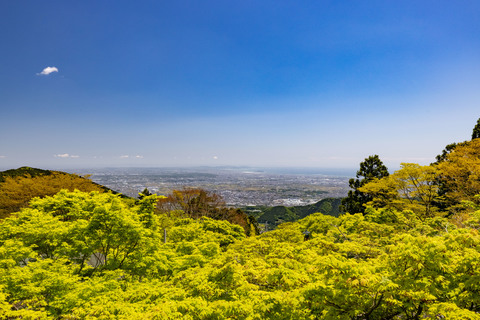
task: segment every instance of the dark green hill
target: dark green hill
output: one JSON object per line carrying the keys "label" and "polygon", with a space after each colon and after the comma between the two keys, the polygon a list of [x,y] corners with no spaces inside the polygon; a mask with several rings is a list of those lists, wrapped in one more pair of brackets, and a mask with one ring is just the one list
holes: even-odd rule
{"label": "dark green hill", "polygon": [[315,213],[320,212],[326,215],[330,215],[336,217],[343,213],[339,208],[340,207],[342,198],[326,198],[312,205],[300,206],[295,207],[298,213],[300,218],[303,218],[311,214]]}
{"label": "dark green hill", "polygon": [[247,212],[255,216],[259,223],[267,223],[275,226],[284,222],[291,222],[296,221],[314,213],[320,212],[326,215],[339,216],[343,212],[339,209],[342,198],[327,198],[311,205],[287,207],[285,206],[265,207],[261,206],[257,207],[250,207],[243,209]]}

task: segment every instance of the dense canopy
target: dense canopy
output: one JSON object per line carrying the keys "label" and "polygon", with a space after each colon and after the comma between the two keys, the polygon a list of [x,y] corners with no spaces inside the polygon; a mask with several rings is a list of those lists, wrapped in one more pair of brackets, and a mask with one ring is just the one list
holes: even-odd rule
{"label": "dense canopy", "polygon": [[[422,318],[453,319],[479,319],[480,303],[480,208],[471,203],[469,217],[461,227],[447,218],[424,216],[411,210],[398,210],[394,208],[367,208],[366,214],[345,214],[338,217],[313,214],[297,222],[281,224],[278,229],[258,236],[246,237],[242,227],[204,217],[198,220],[153,213],[157,195],[147,196],[135,204],[110,193],[70,191],[65,190],[51,197],[33,199],[30,206],[2,222],[0,236],[0,309],[7,318],[38,319],[131,318],[154,319],[416,319]],[[312,236],[305,242],[304,233],[307,229]]]}

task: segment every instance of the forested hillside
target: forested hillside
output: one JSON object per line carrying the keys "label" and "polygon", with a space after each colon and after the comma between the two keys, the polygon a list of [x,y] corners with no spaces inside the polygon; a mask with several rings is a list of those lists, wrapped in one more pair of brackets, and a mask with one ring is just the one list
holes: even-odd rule
{"label": "forested hillside", "polygon": [[78,175],[57,171],[45,170],[28,167],[20,167],[22,168],[7,170],[0,173],[0,219],[6,217],[12,213],[18,211],[22,208],[27,206],[29,201],[35,197],[51,196],[63,189],[72,191],[76,189],[83,191],[116,192],[93,182],[87,177],[82,177]]}
{"label": "forested hillside", "polygon": [[284,206],[267,207],[263,206],[257,206],[244,208],[245,212],[252,214],[260,223],[267,224],[270,228],[274,228],[280,224],[286,222],[293,222],[306,217],[307,216],[314,213],[321,213],[326,215],[339,216],[342,212],[340,208],[342,198],[327,198],[310,205],[288,207]]}
{"label": "forested hillside", "polygon": [[[434,164],[426,166],[404,162],[400,169],[390,174],[376,174],[384,169],[379,156],[371,156],[361,163],[361,169],[351,184],[353,192],[342,202],[348,213],[335,216],[316,213],[294,222],[282,223],[276,230],[257,235],[227,221],[211,219],[228,211],[212,211],[198,200],[205,196],[197,193],[187,204],[206,211],[201,215],[193,213],[185,217],[191,206],[180,206],[186,195],[174,202],[155,195],[143,195],[140,200],[125,199],[111,193],[72,191],[63,190],[51,196],[33,199],[27,207],[0,222],[0,314],[6,319],[337,319],[480,319],[480,138],[471,139],[447,148]],[[365,209],[360,212],[352,211],[359,204]]]}

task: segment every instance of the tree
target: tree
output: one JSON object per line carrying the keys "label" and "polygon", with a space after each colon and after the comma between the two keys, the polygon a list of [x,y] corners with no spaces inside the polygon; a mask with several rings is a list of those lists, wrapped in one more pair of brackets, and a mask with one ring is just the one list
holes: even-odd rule
{"label": "tree", "polygon": [[456,146],[453,151],[446,155],[445,160],[438,164],[440,175],[440,181],[443,193],[451,206],[458,204],[463,200],[477,201],[474,196],[480,193],[480,139],[475,139]]}
{"label": "tree", "polygon": [[432,165],[428,166],[423,166],[413,163],[401,163],[401,169],[392,174],[381,179],[375,179],[360,187],[360,191],[370,195],[373,199],[367,204],[377,208],[394,208],[398,210],[413,210],[423,220],[428,217],[433,217],[438,209],[434,205],[438,198],[438,190],[439,188],[437,183],[438,173],[437,167]]}
{"label": "tree", "polygon": [[225,207],[225,204],[219,195],[203,189],[197,188],[185,188],[181,190],[173,190],[172,194],[170,194],[163,198],[159,199],[157,206],[158,212],[165,213],[172,211],[181,210],[186,217],[197,219],[203,216],[211,216],[219,208]]}
{"label": "tree", "polygon": [[480,117],[477,121],[477,122],[473,130],[472,135],[472,140],[479,138],[480,138]]}
{"label": "tree", "polygon": [[364,213],[365,209],[364,205],[373,199],[371,196],[360,191],[359,189],[367,183],[377,178],[378,179],[389,175],[387,167],[383,164],[378,155],[368,156],[364,161],[360,163],[360,168],[357,172],[356,177],[358,179],[349,179],[349,186],[354,190],[350,190],[347,197],[343,199],[341,209],[346,212],[353,213]]}
{"label": "tree", "polygon": [[464,142],[462,143],[453,143],[449,144],[443,149],[441,154],[436,156],[436,162],[432,163],[434,164],[438,164],[446,160],[447,156],[458,146],[456,145],[463,145],[464,143]]}
{"label": "tree", "polygon": [[142,207],[148,207],[148,203],[156,202],[156,196],[147,197],[139,201],[139,205],[134,207],[130,206],[129,202],[114,194],[94,192],[86,193],[77,190],[73,192],[63,190],[52,197],[36,198],[30,202],[30,207],[16,213],[12,219],[6,219],[2,226],[8,231],[8,236],[22,239],[25,244],[34,247],[39,256],[50,258],[65,257],[78,264],[80,271],[92,256],[96,257],[94,267],[104,268],[113,270],[119,268],[137,252],[147,248],[146,243],[150,241],[152,230],[155,226],[155,222],[149,222]]}
{"label": "tree", "polygon": [[[468,143],[468,141],[464,141],[464,142],[457,143],[453,143],[449,144],[442,150],[442,154],[436,156],[436,160],[435,164],[441,163],[441,162],[445,161],[447,157],[450,153],[454,151],[457,146],[463,146]],[[472,136],[472,140],[479,138],[480,138],[480,118],[479,118],[474,128],[473,129]]]}
{"label": "tree", "polygon": [[149,188],[145,188],[141,193],[139,193],[138,197],[140,200],[144,198],[145,197],[153,195],[148,189]]}
{"label": "tree", "polygon": [[202,217],[208,217],[217,220],[225,220],[243,227],[247,235],[251,235],[258,234],[258,226],[254,218],[251,217],[240,209],[228,208],[220,195],[200,188],[185,188],[182,190],[173,190],[172,194],[159,199],[157,205],[157,212],[165,214],[169,214],[176,211],[183,212],[183,215],[189,218],[198,219]]}

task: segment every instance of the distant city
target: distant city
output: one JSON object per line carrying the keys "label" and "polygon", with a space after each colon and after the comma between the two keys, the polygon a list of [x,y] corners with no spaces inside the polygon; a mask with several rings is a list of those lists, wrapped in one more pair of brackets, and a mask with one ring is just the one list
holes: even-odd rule
{"label": "distant city", "polygon": [[96,168],[69,170],[69,172],[84,175],[91,174],[90,178],[95,182],[106,186],[114,190],[129,196],[135,197],[146,188],[152,193],[164,195],[183,188],[202,188],[216,193],[222,196],[227,205],[234,207],[254,206],[258,205],[269,206],[283,205],[288,206],[304,205],[314,203],[329,197],[345,197],[348,191],[348,179],[356,174],[350,170],[334,170],[283,168],[220,167],[199,167],[197,168]]}

